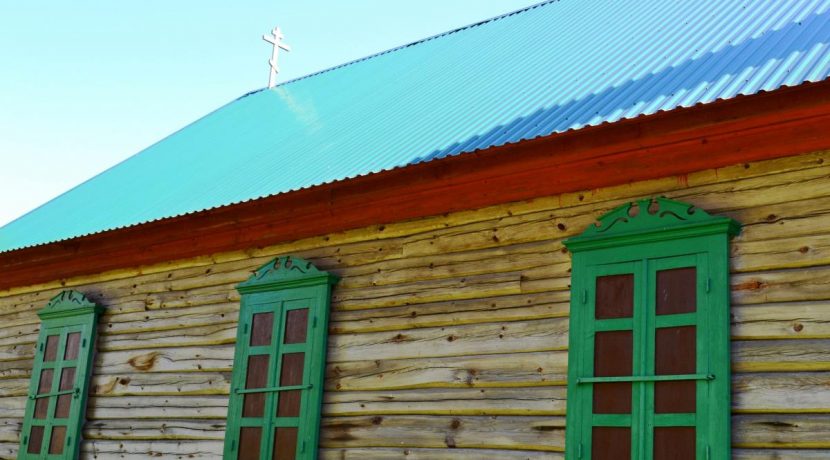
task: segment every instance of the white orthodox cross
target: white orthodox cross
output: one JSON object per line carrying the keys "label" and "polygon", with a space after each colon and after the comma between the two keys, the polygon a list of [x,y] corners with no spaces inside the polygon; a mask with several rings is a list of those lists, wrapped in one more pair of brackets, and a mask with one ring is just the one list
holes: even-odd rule
{"label": "white orthodox cross", "polygon": [[276,84],[276,78],[279,71],[278,62],[278,54],[280,49],[287,51],[291,50],[289,46],[283,43],[282,40],[284,37],[279,27],[277,27],[271,31],[273,36],[263,35],[263,39],[267,42],[273,44],[273,50],[271,59],[269,60],[270,68],[270,74],[268,88],[273,88]]}

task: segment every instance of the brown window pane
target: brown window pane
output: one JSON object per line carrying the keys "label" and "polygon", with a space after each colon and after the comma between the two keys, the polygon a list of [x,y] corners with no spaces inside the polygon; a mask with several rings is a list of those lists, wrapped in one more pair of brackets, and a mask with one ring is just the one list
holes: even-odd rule
{"label": "brown window pane", "polygon": [[59,454],[63,453],[65,442],[66,430],[66,426],[53,426],[52,431],[51,438],[49,446],[49,454]]}
{"label": "brown window pane", "polygon": [[66,342],[64,360],[73,360],[77,359],[80,345],[80,332],[72,332],[67,335]]}
{"label": "brown window pane", "polygon": [[[68,418],[73,394],[65,394],[58,396],[55,412],[55,418]],[[75,378],[75,368],[72,367],[62,369],[59,390],[70,390],[74,388]]]}
{"label": "brown window pane", "polygon": [[[52,392],[51,391],[54,369],[42,369],[38,389],[38,394],[44,394]],[[45,419],[48,414],[49,397],[43,397],[36,400],[34,413],[34,417],[38,419]]]}
{"label": "brown window pane", "polygon": [[[660,375],[696,374],[696,328],[692,326],[684,326],[682,327],[658,328],[656,332],[655,365],[655,374]],[[696,399],[696,382],[691,380],[687,381],[655,382],[655,413],[695,413]]]}
{"label": "brown window pane", "polygon": [[288,353],[283,355],[283,362],[281,371],[280,384],[282,386],[288,386],[301,385],[304,366],[304,353]]}
{"label": "brown window pane", "polygon": [[59,340],[59,335],[51,335],[47,337],[46,347],[44,355],[44,361],[47,362],[55,361],[57,357],[57,351]]}
{"label": "brown window pane", "polygon": [[596,282],[596,304],[595,315],[596,319],[625,318],[632,317],[633,311],[634,278],[633,274],[624,274],[620,275],[614,275],[597,277]]}
{"label": "brown window pane", "polygon": [[631,437],[630,428],[626,427],[593,427],[592,432],[592,460],[631,460]]}
{"label": "brown window pane", "polygon": [[48,393],[51,391],[54,369],[42,369],[38,389],[38,394],[43,394]]}
{"label": "brown window pane", "polygon": [[271,311],[267,313],[258,313],[253,315],[251,339],[249,345],[254,346],[268,345],[272,343],[273,319],[274,315]]}
{"label": "brown window pane", "polygon": [[696,312],[696,268],[694,267],[657,271],[656,302],[656,314],[661,315],[688,313]]}
{"label": "brown window pane", "polygon": [[308,317],[308,309],[297,309],[293,310],[289,310],[286,315],[286,326],[284,344],[303,343],[306,341]]}
{"label": "brown window pane", "polygon": [[260,449],[262,430],[260,427],[242,427],[240,432],[239,447],[238,460],[260,460]]}
{"label": "brown window pane", "polygon": [[277,417],[298,417],[300,412],[301,398],[301,390],[280,391],[278,398],[278,402]]}
{"label": "brown window pane", "polygon": [[44,434],[44,426],[32,426],[29,437],[28,444],[27,453],[36,454],[40,454],[41,446]]}
{"label": "brown window pane", "polygon": [[672,381],[668,382],[656,382],[654,395],[655,399],[655,413],[694,413],[696,410],[696,385],[695,381]]}
{"label": "brown window pane", "polygon": [[654,430],[654,460],[694,460],[696,457],[695,444],[695,427],[656,427]]}
{"label": "brown window pane", "polygon": [[297,444],[298,429],[293,427],[279,427],[275,429],[274,446],[273,460],[295,460]]}
{"label": "brown window pane", "polygon": [[602,383],[594,384],[593,393],[593,412],[599,414],[627,414],[631,412],[632,386],[631,382],[617,382],[613,383]]}
{"label": "brown window pane", "polygon": [[[595,338],[594,375],[599,377],[612,376],[631,376],[633,369],[633,336],[631,330],[619,331],[597,332]],[[619,382],[611,383],[594,384],[593,403],[593,413],[631,413],[631,392],[632,386],[630,382]]]}
{"label": "brown window pane", "polygon": [[696,326],[683,326],[679,327],[657,328],[655,342],[655,371],[657,375],[691,374],[696,372]]}
{"label": "brown window pane", "polygon": [[[256,388],[263,388],[267,386],[267,381],[270,357],[269,355],[251,355],[248,359],[248,364],[245,389]],[[265,393],[249,393],[244,395],[243,408],[243,417],[261,417],[264,415]]]}

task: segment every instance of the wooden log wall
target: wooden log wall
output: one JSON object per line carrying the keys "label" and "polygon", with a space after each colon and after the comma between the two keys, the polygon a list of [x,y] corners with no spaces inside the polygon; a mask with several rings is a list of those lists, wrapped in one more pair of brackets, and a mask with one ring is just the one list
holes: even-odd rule
{"label": "wooden log wall", "polygon": [[0,458],[15,458],[38,327],[35,311],[62,288],[78,289],[108,309],[102,320],[82,453],[85,459],[221,458],[239,299],[233,286],[274,255],[296,254],[343,277],[334,294],[320,458],[327,460],[561,459],[564,445],[570,257],[560,241],[580,232],[598,216],[631,199],[662,194],[738,220],[745,225],[732,247],[734,457],[745,460],[830,458],[830,162],[830,153],[822,152],[609,188],[575,193],[328,235],[276,246],[134,268],[0,292]]}

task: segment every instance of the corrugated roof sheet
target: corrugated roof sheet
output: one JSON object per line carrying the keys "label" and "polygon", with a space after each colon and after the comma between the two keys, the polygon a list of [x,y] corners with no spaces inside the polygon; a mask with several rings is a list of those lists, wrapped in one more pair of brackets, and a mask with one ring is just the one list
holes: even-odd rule
{"label": "corrugated roof sheet", "polygon": [[0,229],[0,252],[188,213],[421,162],[588,126],[827,78],[830,73],[830,0],[683,0],[564,0],[544,3],[280,85],[245,95]]}

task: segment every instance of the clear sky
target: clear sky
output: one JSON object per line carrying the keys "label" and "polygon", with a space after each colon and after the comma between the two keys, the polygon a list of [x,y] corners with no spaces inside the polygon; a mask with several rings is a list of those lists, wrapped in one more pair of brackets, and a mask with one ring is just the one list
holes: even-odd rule
{"label": "clear sky", "polygon": [[279,23],[292,52],[280,55],[281,82],[533,4],[540,0],[294,0],[242,0],[234,2],[211,0],[98,0],[50,1],[0,1],[0,226],[8,222],[157,141],[211,111],[252,90],[267,86],[270,49],[261,37]]}

